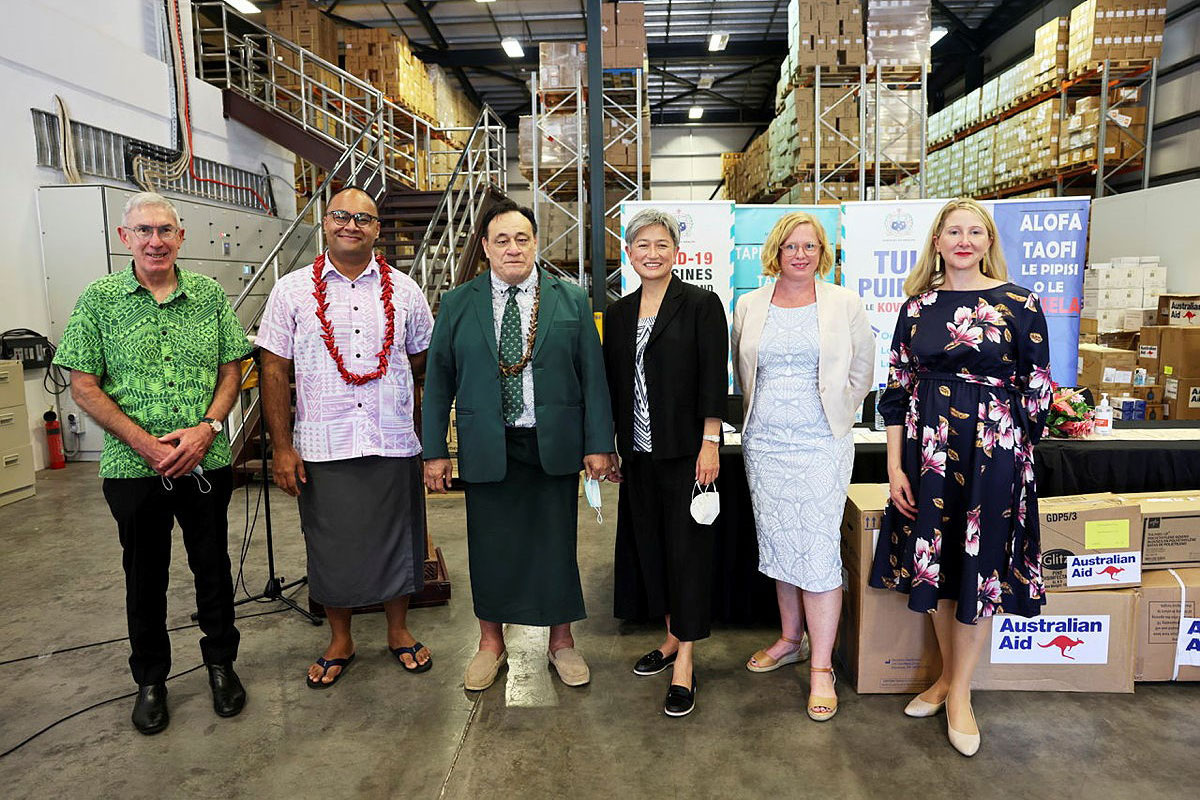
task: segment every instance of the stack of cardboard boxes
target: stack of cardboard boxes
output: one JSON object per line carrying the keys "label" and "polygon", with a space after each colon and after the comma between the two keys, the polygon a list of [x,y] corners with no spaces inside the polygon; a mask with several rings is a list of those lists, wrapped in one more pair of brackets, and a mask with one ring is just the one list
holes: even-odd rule
{"label": "stack of cardboard boxes", "polygon": [[867,0],[867,63],[873,65],[916,65],[927,64],[930,58],[931,4],[928,0]]}
{"label": "stack of cardboard boxes", "polygon": [[1166,13],[1166,0],[1087,0],[1071,10],[1069,28],[1068,70],[1072,73],[1094,68],[1103,60],[1123,61],[1156,58],[1161,56],[1163,31]]}
{"label": "stack of cardboard boxes", "polygon": [[539,48],[538,85],[540,91],[558,94],[569,92],[587,87],[586,46],[578,42],[541,42]]}
{"label": "stack of cardboard boxes", "polygon": [[1064,16],[1055,18],[1039,27],[1035,32],[1034,55],[1032,59],[1032,83],[1036,88],[1052,83],[1056,85],[1066,77],[1068,59],[1069,37],[1069,18]]}
{"label": "stack of cardboard boxes", "polygon": [[[1099,96],[1081,97],[1074,102],[1070,115],[1063,119],[1061,136],[1064,142],[1059,162],[1059,167],[1098,161],[1100,121]],[[1104,146],[1103,157],[1106,164],[1118,164],[1135,159],[1142,154],[1146,133],[1146,106],[1123,104],[1108,110],[1104,128]],[[1135,93],[1131,102],[1138,101]],[[1129,91],[1137,92],[1136,88]]]}
{"label": "stack of cardboard boxes", "polygon": [[1137,331],[1143,326],[1156,324],[1158,298],[1165,291],[1166,272],[1157,257],[1121,257],[1108,262],[1091,263],[1085,271],[1082,318],[1095,321],[1094,331],[1090,325],[1081,325],[1081,332],[1101,334],[1116,331]]}
{"label": "stack of cardboard boxes", "polygon": [[854,66],[865,63],[867,54],[861,0],[829,0],[801,3],[797,0],[790,0],[788,7],[788,53],[781,68],[781,77],[785,85],[795,72],[818,65],[823,67]]}
{"label": "stack of cardboard boxes", "polygon": [[[980,689],[1132,692],[1135,680],[1170,680],[1174,672],[1181,594],[1185,595],[1185,614],[1193,617],[1200,594],[1200,569],[1182,569],[1200,566],[1200,497],[1185,492],[1121,496],[1106,493],[1040,500],[1041,564],[1048,598],[1040,616],[1029,619],[1002,614],[979,622],[990,627],[989,643],[977,669],[973,686]],[[928,686],[940,673],[940,659],[929,616],[908,610],[907,595],[866,586],[887,500],[887,485],[857,484],[850,486],[842,530],[845,597],[838,643],[838,657],[853,677],[858,693],[914,693]],[[1182,667],[1179,680],[1200,680],[1200,668]],[[1200,627],[1192,638],[1186,626],[1184,642],[1200,644]],[[1172,568],[1176,572],[1150,572]]]}
{"label": "stack of cardboard boxes", "polygon": [[438,123],[433,87],[424,63],[414,55],[406,37],[395,35],[386,30],[377,28],[355,29],[347,28],[343,34],[346,49],[345,69],[370,83],[395,103],[407,109],[415,115],[434,123]]}
{"label": "stack of cardboard boxes", "polygon": [[602,64],[605,69],[645,69],[647,52],[644,4],[640,2],[623,2],[619,3],[605,3],[601,5],[602,54]]}
{"label": "stack of cardboard boxes", "polygon": [[[308,0],[282,0],[277,7],[262,9],[262,22],[263,26],[336,66],[338,62],[339,40],[337,25]],[[294,69],[298,69],[299,63],[291,63],[289,54],[282,54],[285,62]]]}

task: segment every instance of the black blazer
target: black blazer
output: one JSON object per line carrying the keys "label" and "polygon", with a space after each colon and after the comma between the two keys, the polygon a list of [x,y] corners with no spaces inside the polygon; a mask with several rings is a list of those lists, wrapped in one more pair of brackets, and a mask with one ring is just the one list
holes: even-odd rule
{"label": "black blazer", "polygon": [[[644,354],[644,361],[653,443],[652,457],[660,459],[698,455],[701,446],[705,417],[725,418],[727,405],[728,383],[728,323],[719,297],[714,293],[673,277],[668,285]],[[613,302],[605,311],[603,349],[616,431],[618,453],[624,458],[633,452],[633,420],[636,329],[642,293],[640,289]]]}

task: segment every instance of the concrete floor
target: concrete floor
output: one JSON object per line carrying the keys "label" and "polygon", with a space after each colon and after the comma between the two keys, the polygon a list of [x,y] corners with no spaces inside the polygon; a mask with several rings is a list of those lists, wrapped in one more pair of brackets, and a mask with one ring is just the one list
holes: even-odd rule
{"label": "concrete floor", "polygon": [[[577,642],[591,665],[594,682],[581,690],[564,687],[546,667],[544,630],[515,628],[509,631],[510,666],[493,688],[476,696],[463,691],[462,672],[478,641],[467,578],[462,496],[430,498],[430,527],[452,570],[454,600],[446,607],[413,611],[410,627],[434,652],[434,670],[413,677],[387,658],[382,616],[356,617],[358,660],[334,689],[317,693],[303,685],[304,670],[325,645],[327,633],[286,612],[242,621],[242,653],[237,665],[251,698],[243,715],[224,721],[213,714],[203,670],[169,682],[172,723],[165,733],[148,738],[136,733],[128,720],[132,700],[114,701],[67,721],[0,761],[0,784],[8,797],[121,798],[198,797],[536,798],[549,797],[918,797],[1194,798],[1200,774],[1200,684],[1140,685],[1135,696],[981,692],[974,699],[985,742],[975,759],[963,759],[946,743],[944,717],[913,721],[901,715],[906,696],[860,696],[843,686],[840,713],[830,724],[813,724],[804,714],[807,673],[803,668],[752,676],[741,663],[774,635],[768,630],[719,629],[699,649],[698,711],[681,720],[667,719],[660,710],[670,673],[643,679],[630,674],[635,659],[660,641],[658,627],[622,624],[611,617],[613,518],[599,526],[586,506],[580,516],[580,564],[591,618],[576,627]],[[119,545],[91,463],[39,474],[37,497],[0,509],[0,661],[125,635]],[[132,690],[124,641],[0,666],[0,753],[59,717]],[[273,491],[278,571],[290,578],[304,573],[304,554],[294,502]],[[184,626],[194,605],[191,584],[179,543],[173,565],[169,623]],[[266,561],[261,521],[246,560],[247,585],[257,591],[265,581]],[[177,672],[200,663],[195,629],[172,633]],[[230,507],[231,551],[235,564],[246,519],[246,490],[238,490]],[[274,606],[246,605],[238,613],[260,613]],[[615,509],[615,495],[606,487],[606,508]]]}

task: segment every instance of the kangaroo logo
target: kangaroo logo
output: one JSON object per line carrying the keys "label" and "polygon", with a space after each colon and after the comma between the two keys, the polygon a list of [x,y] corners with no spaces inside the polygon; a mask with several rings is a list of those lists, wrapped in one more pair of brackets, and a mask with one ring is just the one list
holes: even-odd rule
{"label": "kangaroo logo", "polygon": [[1049,642],[1044,644],[1039,644],[1040,648],[1058,647],[1063,657],[1072,660],[1076,660],[1066,652],[1078,645],[1083,644],[1083,640],[1073,639],[1064,635],[1059,635]]}
{"label": "kangaroo logo", "polygon": [[1126,569],[1110,565],[1097,573],[1098,575],[1103,574],[1109,575],[1111,580],[1118,580],[1117,576]]}

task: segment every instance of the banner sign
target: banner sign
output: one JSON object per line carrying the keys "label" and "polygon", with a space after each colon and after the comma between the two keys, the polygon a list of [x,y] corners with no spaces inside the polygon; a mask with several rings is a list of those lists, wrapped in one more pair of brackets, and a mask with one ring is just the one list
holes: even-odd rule
{"label": "banner sign", "polygon": [[[1037,292],[1048,321],[1052,377],[1063,386],[1077,384],[1078,336],[1090,201],[1085,198],[1047,198],[1034,200],[984,201],[983,205],[994,214],[1011,281]],[[886,382],[888,358],[897,317],[905,297],[902,286],[927,242],[934,219],[947,200],[849,202],[842,205],[843,282],[861,295],[877,341],[875,384]]]}
{"label": "banner sign", "polygon": [[[836,255],[841,229],[839,207],[829,205],[764,205],[740,204],[735,207],[733,275],[733,287],[736,295],[743,293],[737,290],[753,290],[772,280],[762,274],[761,248],[770,232],[779,219],[789,213],[804,212],[814,216],[822,226],[827,239]],[[829,280],[833,281],[832,272]]]}

